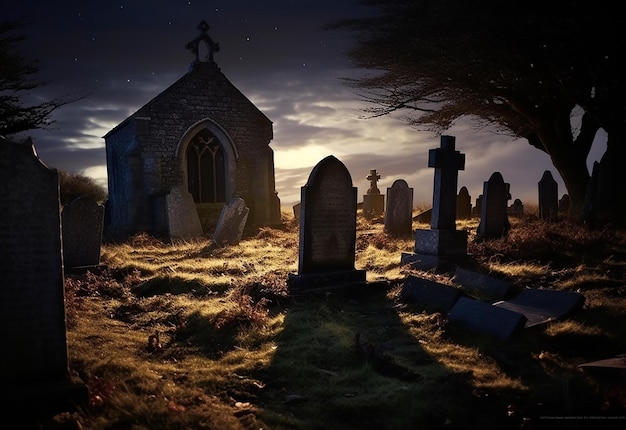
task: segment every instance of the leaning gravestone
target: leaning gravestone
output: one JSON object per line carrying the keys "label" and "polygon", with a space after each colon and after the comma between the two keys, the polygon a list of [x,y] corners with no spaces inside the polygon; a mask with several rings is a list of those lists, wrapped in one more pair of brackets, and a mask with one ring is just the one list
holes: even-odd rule
{"label": "leaning gravestone", "polygon": [[2,388],[0,408],[9,413],[27,409],[30,418],[37,413],[50,413],[71,409],[74,404],[86,404],[88,395],[86,386],[70,376],[65,321],[65,305],[58,172],[44,165],[38,158],[31,139],[21,144],[6,141],[0,142],[0,212],[2,219],[0,226],[0,270],[2,277],[0,292],[0,337],[2,344],[0,359],[0,381]]}
{"label": "leaning gravestone", "polygon": [[387,204],[385,212],[384,227],[384,231],[389,234],[399,236],[410,235],[412,231],[413,190],[414,189],[410,188],[405,180],[399,179],[394,182],[390,188],[387,188]]}
{"label": "leaning gravestone", "polygon": [[499,238],[507,235],[510,229],[510,225],[507,214],[508,202],[510,198],[509,188],[509,184],[505,183],[503,178],[500,172],[494,172],[491,176],[488,181],[484,182],[482,198],[481,220],[477,230],[477,238],[484,239]]}
{"label": "leaning gravestone", "polygon": [[559,205],[558,196],[558,184],[554,179],[550,171],[546,170],[538,184],[539,208],[539,215],[542,220],[556,220],[558,216]]}
{"label": "leaning gravestone", "polygon": [[232,245],[238,244],[241,240],[249,212],[249,208],[245,206],[245,201],[241,198],[236,198],[223,208],[218,221],[213,237],[213,241],[219,246]]}
{"label": "leaning gravestone", "polygon": [[299,235],[299,252],[298,275],[290,274],[288,284],[291,290],[300,290],[331,287],[337,285],[358,283],[366,280],[366,273],[362,270],[355,270],[357,190],[353,185],[350,174],[344,164],[331,154],[319,162],[313,169],[305,186],[301,187],[301,209]]}
{"label": "leaning gravestone", "polygon": [[198,213],[192,196],[184,186],[180,185],[172,188],[169,194],[165,195],[165,200],[168,228],[168,236],[172,239],[182,239],[201,236],[203,231]]}
{"label": "leaning gravestone", "polygon": [[62,220],[63,258],[65,271],[81,268],[95,267],[99,265],[103,231],[104,207],[88,196],[79,196],[67,205],[63,207],[61,216]]}

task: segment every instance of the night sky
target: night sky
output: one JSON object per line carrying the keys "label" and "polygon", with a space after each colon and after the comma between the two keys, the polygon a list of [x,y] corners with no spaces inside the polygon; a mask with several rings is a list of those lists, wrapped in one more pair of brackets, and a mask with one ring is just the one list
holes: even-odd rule
{"label": "night sky", "polygon": [[[50,167],[88,175],[106,187],[105,134],[185,74],[194,56],[184,46],[199,34],[198,25],[204,19],[209,25],[208,35],[221,46],[214,58],[225,76],[273,122],[276,186],[282,205],[287,208],[296,203],[313,166],[327,155],[333,154],[346,165],[358,190],[359,202],[369,187],[366,176],[375,168],[382,177],[377,187],[385,194],[395,179],[405,179],[414,190],[415,206],[432,203],[433,170],[427,167],[428,149],[439,147],[439,136],[416,131],[395,117],[365,119],[362,109],[368,106],[341,79],[363,72],[352,68],[346,54],[355,35],[348,32],[324,29],[324,25],[339,19],[365,16],[373,12],[353,0],[197,1],[154,0],[110,1],[22,1],[3,7],[3,20],[20,19],[28,23],[20,32],[27,38],[20,46],[23,57],[40,62],[38,79],[49,84],[33,92],[34,97],[46,98],[64,96],[82,98],[59,109],[53,116],[55,122],[49,130],[33,131],[19,137],[31,136],[41,160]],[[458,126],[444,133],[456,136],[456,149],[466,154],[465,170],[459,173],[459,187],[466,185],[474,202],[492,173],[498,170],[511,186],[512,197],[537,205],[537,184],[545,170],[550,170],[559,184],[559,195],[567,191],[547,156],[523,141],[486,132],[478,133],[467,127]],[[589,161],[590,165],[600,157],[605,145],[601,136]]]}

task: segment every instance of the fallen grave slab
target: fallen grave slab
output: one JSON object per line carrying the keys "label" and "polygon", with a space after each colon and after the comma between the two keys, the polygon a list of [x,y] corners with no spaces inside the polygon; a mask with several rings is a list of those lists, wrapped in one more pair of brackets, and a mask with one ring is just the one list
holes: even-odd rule
{"label": "fallen grave slab", "polygon": [[622,354],[615,357],[590,362],[579,365],[578,367],[587,368],[600,368],[617,369],[626,370],[626,354]]}
{"label": "fallen grave slab", "polygon": [[530,327],[548,322],[549,321],[563,319],[575,311],[581,309],[585,302],[585,298],[582,294],[573,292],[539,289],[525,289],[518,295],[509,300],[496,302],[494,306],[523,314],[527,319],[525,327]]}
{"label": "fallen grave slab", "polygon": [[452,322],[457,323],[471,330],[476,332],[489,334],[499,340],[504,341],[508,340],[522,328],[523,328],[526,322],[526,318],[523,314],[466,297],[460,297],[450,311],[448,315],[448,320]]}
{"label": "fallen grave slab", "polygon": [[401,296],[404,300],[417,302],[431,307],[445,311],[449,311],[461,296],[462,292],[457,288],[419,277],[410,275],[405,279],[401,293]]}
{"label": "fallen grave slab", "polygon": [[502,299],[510,295],[512,291],[512,286],[510,282],[506,280],[496,278],[483,274],[459,267],[455,271],[452,281],[465,289],[487,297],[491,299]]}

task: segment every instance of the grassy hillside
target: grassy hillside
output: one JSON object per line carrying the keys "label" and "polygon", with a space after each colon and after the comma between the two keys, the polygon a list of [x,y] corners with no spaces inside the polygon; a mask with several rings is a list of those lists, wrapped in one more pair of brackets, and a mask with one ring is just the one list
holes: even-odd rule
{"label": "grassy hillside", "polygon": [[[399,295],[404,277],[413,274],[451,285],[450,274],[414,271],[400,266],[400,253],[413,251],[414,238],[392,238],[382,232],[382,220],[358,220],[356,268],[366,270],[370,286],[308,295],[289,295],[286,284],[287,275],[298,271],[298,225],[286,212],[284,228],[247,231],[240,245],[217,249],[209,238],[165,243],[141,234],[126,242],[104,245],[101,258],[109,270],[66,278],[70,367],[90,386],[90,408],[40,422],[44,429],[71,424],[87,429],[474,429],[589,428],[589,424],[619,428],[626,423],[626,379],[623,371],[582,371],[579,364],[626,353],[626,239],[621,232],[593,231],[564,222],[548,224],[531,215],[515,221],[508,238],[479,243],[471,241],[479,220],[458,223],[458,228],[470,231],[468,268],[511,280],[516,288],[530,287],[582,292],[587,300],[583,310],[564,320],[528,329],[505,343],[449,323],[445,315],[414,303],[404,303]],[[414,228],[430,228],[415,221]]]}

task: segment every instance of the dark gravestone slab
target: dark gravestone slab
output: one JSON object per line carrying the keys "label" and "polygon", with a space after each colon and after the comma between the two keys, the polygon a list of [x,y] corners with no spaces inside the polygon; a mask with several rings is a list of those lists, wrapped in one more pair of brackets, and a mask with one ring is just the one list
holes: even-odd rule
{"label": "dark gravestone slab", "polygon": [[457,323],[473,331],[490,335],[498,340],[505,341],[509,339],[521,329],[525,326],[526,320],[525,315],[503,308],[494,306],[490,304],[464,297],[460,297],[450,311],[448,315],[449,322]]}
{"label": "dark gravestone slab", "polygon": [[551,290],[539,289],[525,289],[518,295],[511,299],[494,303],[494,306],[514,311],[523,314],[527,318],[526,327],[529,327],[550,321],[562,319],[581,309],[585,302],[585,298],[582,294],[573,292]]}
{"label": "dark gravestone slab", "polygon": [[301,208],[299,238],[299,253],[298,276],[290,276],[288,281],[290,288],[307,288],[326,287],[331,285],[365,281],[365,271],[355,269],[357,190],[352,184],[351,176],[344,164],[332,155],[320,161],[313,169],[305,186],[301,188]]}
{"label": "dark gravestone slab", "polygon": [[465,269],[459,267],[455,271],[452,281],[466,290],[474,292],[482,298],[489,299],[501,299],[510,295],[512,291],[512,285],[508,281],[492,277]]}
{"label": "dark gravestone slab", "polygon": [[558,199],[558,184],[554,179],[550,171],[546,170],[538,184],[539,208],[539,215],[541,219],[548,220],[555,220],[558,216],[558,208],[559,204]]}
{"label": "dark gravestone slab", "polygon": [[168,225],[168,232],[169,238],[176,239],[182,239],[201,236],[203,231],[198,213],[192,196],[186,188],[180,185],[172,188],[169,194],[166,195],[165,200]]}
{"label": "dark gravestone slab", "polygon": [[249,208],[246,205],[244,200],[240,198],[234,198],[229,204],[224,206],[220,215],[213,237],[213,241],[219,246],[234,245],[238,244],[241,240],[249,212]]}
{"label": "dark gravestone slab", "polygon": [[491,175],[490,179],[483,184],[482,204],[481,213],[481,220],[477,230],[477,236],[484,239],[499,238],[507,235],[510,229],[510,225],[507,214],[508,200],[510,199],[509,184],[505,183],[500,172],[496,172]]}
{"label": "dark gravestone slab", "polygon": [[462,292],[458,289],[454,287],[436,282],[426,279],[413,276],[408,276],[404,282],[401,294],[402,299],[408,301],[412,301],[447,312],[451,309],[458,299],[462,296]]}
{"label": "dark gravestone slab", "polygon": [[482,205],[483,196],[481,195],[480,195],[476,198],[476,202],[475,205],[472,209],[472,215],[476,216],[480,216],[481,215]]}
{"label": "dark gravestone slab", "polygon": [[386,233],[398,236],[410,235],[412,231],[413,190],[414,189],[410,188],[405,180],[400,179],[395,181],[390,188],[387,188],[387,207],[385,212],[384,229]]}
{"label": "dark gravestone slab", "polygon": [[465,186],[461,187],[457,196],[457,200],[456,207],[457,214],[456,219],[467,219],[471,218],[472,212],[471,197],[467,188]]}
{"label": "dark gravestone slab", "polygon": [[524,212],[524,207],[523,202],[519,199],[515,199],[512,205],[508,207],[508,211],[507,209],[508,214],[515,217],[519,217],[523,216]]}
{"label": "dark gravestone slab", "polygon": [[10,413],[25,408],[29,414],[70,409],[72,403],[86,404],[87,394],[85,385],[72,379],[69,371],[65,319],[64,275],[62,263],[61,215],[59,199],[58,171],[46,167],[39,159],[30,140],[22,145],[4,141],[0,143],[0,211],[2,218],[0,226],[0,271],[2,278],[0,289],[0,338],[3,342],[0,357],[0,408]]}
{"label": "dark gravestone slab", "polygon": [[88,196],[79,196],[62,209],[63,260],[66,271],[71,269],[85,267],[99,266],[103,231],[104,207]]}

